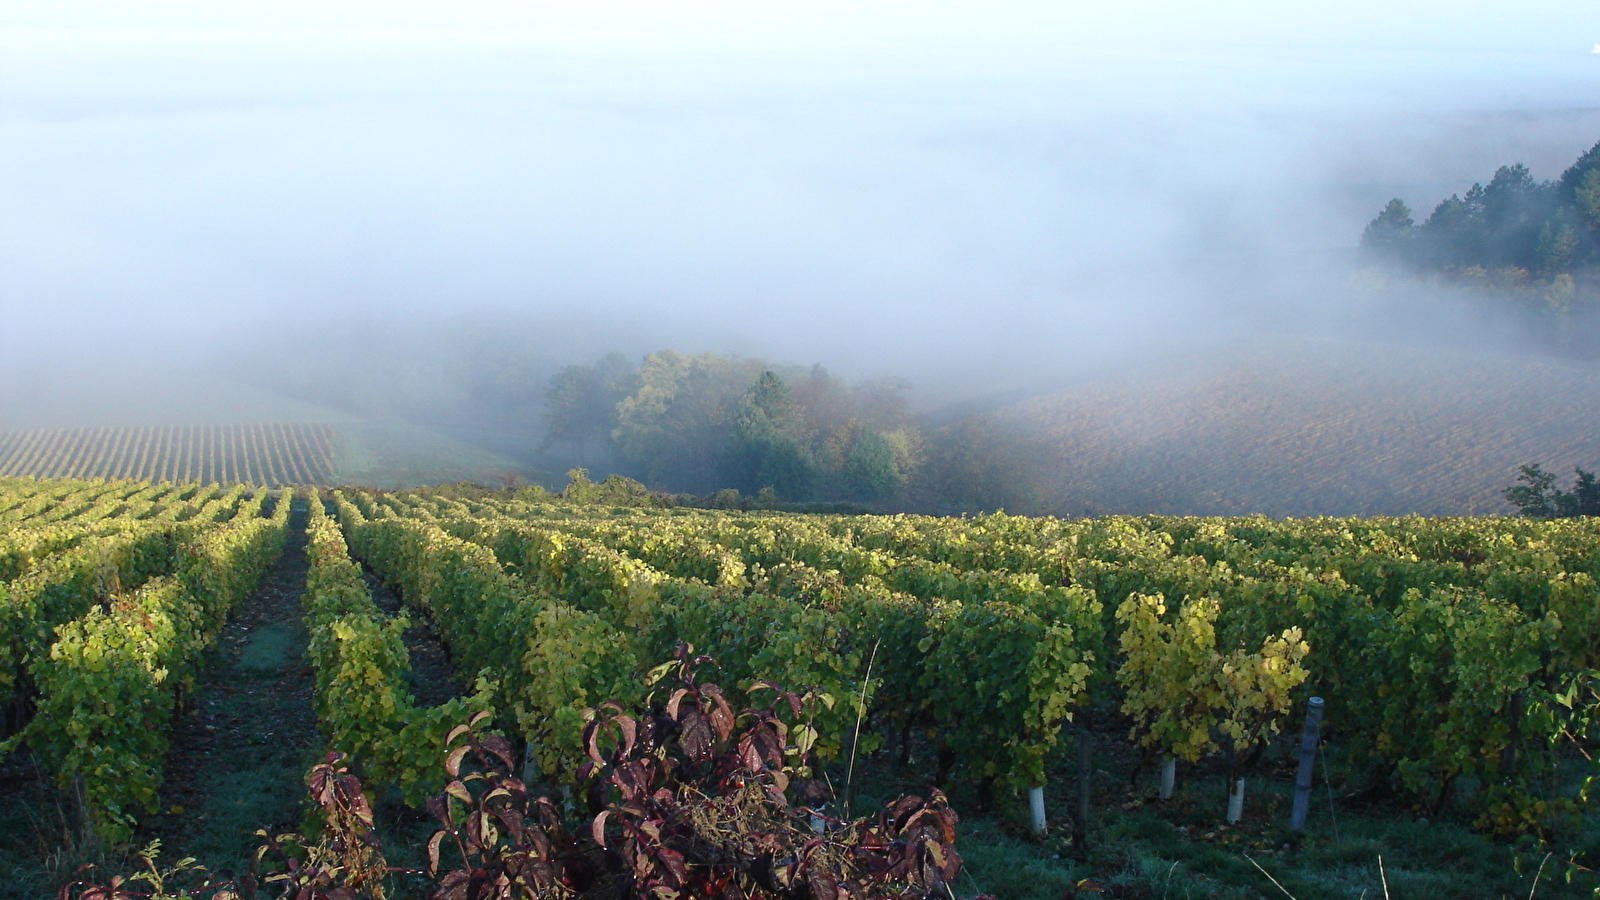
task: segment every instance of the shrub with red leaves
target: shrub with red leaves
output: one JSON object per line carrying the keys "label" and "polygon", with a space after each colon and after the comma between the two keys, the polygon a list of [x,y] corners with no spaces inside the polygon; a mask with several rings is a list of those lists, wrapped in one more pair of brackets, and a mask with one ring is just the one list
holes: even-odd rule
{"label": "shrub with red leaves", "polygon": [[[698,678],[699,669],[714,664],[681,644],[675,659],[654,674],[668,685],[637,717],[610,702],[593,711],[583,739],[590,760],[580,771],[594,816],[587,832],[621,867],[627,897],[655,900],[766,900],[843,900],[847,898],[946,898],[962,863],[954,847],[957,816],[942,795],[900,798],[876,817],[847,823],[828,820],[810,806],[790,804],[790,794],[810,798],[827,792],[813,777],[811,749],[817,739],[810,713],[822,697],[760,682],[751,689],[772,691],[771,705],[734,713],[721,689]],[[813,828],[816,821],[830,822],[831,827]]]}
{"label": "shrub with red leaves", "polygon": [[[580,827],[568,830],[557,803],[532,793],[516,776],[512,746],[503,736],[483,731],[490,715],[482,712],[450,733],[444,766],[451,782],[426,805],[439,826],[427,845],[427,871],[430,900],[796,900],[950,900],[963,861],[954,848],[958,817],[942,793],[899,798],[874,816],[843,823],[815,809],[832,795],[813,770],[813,709],[828,698],[761,682],[749,692],[772,692],[770,705],[735,712],[721,688],[698,677],[713,661],[680,644],[675,658],[651,673],[657,688],[640,711],[630,712],[610,701],[588,711],[583,740],[589,761],[577,772],[587,812]],[[385,900],[388,868],[372,831],[373,817],[358,780],[332,755],[308,774],[307,786],[326,819],[320,840],[264,832],[258,858],[274,870],[262,880],[293,900]],[[78,900],[136,900],[119,879],[109,888],[78,883]]]}

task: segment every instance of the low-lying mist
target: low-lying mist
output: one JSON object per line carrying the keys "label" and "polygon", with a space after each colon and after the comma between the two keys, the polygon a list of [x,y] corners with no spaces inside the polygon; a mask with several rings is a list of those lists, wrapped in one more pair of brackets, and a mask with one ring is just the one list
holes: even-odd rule
{"label": "low-lying mist", "polygon": [[402,6],[380,22],[365,6],[287,7],[267,23],[167,3],[145,22],[93,4],[62,13],[0,13],[0,428],[96,423],[141,408],[179,417],[219,378],[349,415],[422,421],[508,448],[538,434],[545,387],[561,366],[669,348],[823,367],[846,380],[904,377],[917,412],[990,408],[1158,361],[1288,336],[1541,352],[1515,319],[1450,287],[1372,282],[1353,248],[1367,219],[1394,195],[1421,209],[1514,161],[1549,179],[1600,136],[1596,58],[1575,34],[1577,4],[1539,21],[1477,10],[1443,18],[1371,4],[1338,15],[1228,8],[1202,18],[1169,3],[1123,15],[1069,14],[1010,6],[985,17],[948,7],[817,8],[805,17],[712,4],[673,15],[631,4],[586,11],[471,9],[446,22]]}

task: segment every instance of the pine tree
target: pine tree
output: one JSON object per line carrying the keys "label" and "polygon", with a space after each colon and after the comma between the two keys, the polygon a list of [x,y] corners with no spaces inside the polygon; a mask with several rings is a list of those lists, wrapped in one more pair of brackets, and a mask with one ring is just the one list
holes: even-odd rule
{"label": "pine tree", "polygon": [[1402,258],[1415,237],[1416,227],[1411,215],[1411,211],[1401,199],[1397,198],[1391,200],[1377,216],[1365,227],[1360,244],[1364,249],[1397,259]]}

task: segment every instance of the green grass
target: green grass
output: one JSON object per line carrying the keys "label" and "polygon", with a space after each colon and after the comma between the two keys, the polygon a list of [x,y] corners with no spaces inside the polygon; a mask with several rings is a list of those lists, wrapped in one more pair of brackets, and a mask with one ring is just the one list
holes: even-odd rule
{"label": "green grass", "polygon": [[[1105,747],[1094,780],[1096,802],[1087,849],[1072,847],[1065,825],[1073,773],[1060,766],[1047,796],[1054,829],[1042,838],[1028,832],[1024,798],[1000,793],[991,811],[978,814],[975,786],[961,780],[951,786],[951,803],[963,813],[957,846],[967,865],[956,887],[957,896],[991,895],[1004,900],[1064,900],[1085,880],[1105,890],[1077,896],[1150,900],[1253,900],[1291,896],[1299,900],[1378,900],[1386,895],[1396,900],[1423,898],[1475,900],[1595,898],[1597,882],[1582,873],[1569,884],[1561,856],[1551,857],[1535,888],[1534,877],[1546,851],[1526,841],[1516,846],[1476,833],[1457,817],[1430,822],[1398,804],[1330,810],[1326,797],[1314,804],[1306,832],[1297,836],[1286,830],[1291,786],[1262,776],[1251,779],[1245,821],[1232,828],[1222,824],[1225,800],[1221,779],[1208,772],[1183,772],[1172,800],[1155,802],[1147,789],[1127,790],[1129,754]],[[211,867],[239,867],[256,845],[249,833],[266,821],[297,821],[305,807],[300,779],[309,760],[306,748],[283,747],[280,753],[218,772],[205,808],[188,818],[196,832],[184,849]],[[0,898],[46,897],[46,872],[36,852],[51,841],[49,801],[0,811],[0,830],[21,829],[0,843]],[[422,847],[432,829],[426,817],[386,796],[376,804],[383,847],[392,865],[420,868]],[[856,811],[866,814],[901,792],[928,794],[915,769],[903,770],[885,761],[872,759],[862,770]],[[239,656],[240,663],[265,657],[282,637],[263,627]],[[1563,836],[1562,846],[1586,845],[1591,853],[1600,848],[1595,815],[1580,833]]]}
{"label": "green grass", "polygon": [[43,783],[30,755],[23,751],[15,754],[5,769],[9,788],[0,799],[0,900],[32,900],[50,896],[58,877],[71,873],[81,864],[94,862],[103,855],[78,846],[71,831],[68,798]]}
{"label": "green grass", "polygon": [[247,872],[259,842],[253,833],[260,828],[298,828],[304,816],[306,770],[318,759],[320,746],[308,746],[303,733],[294,730],[305,714],[297,708],[301,700],[278,691],[283,672],[302,665],[307,635],[298,620],[272,622],[250,629],[217,664],[223,668],[196,701],[216,740],[198,765],[195,808],[168,803],[157,815],[145,818],[140,839],[159,837],[164,841],[163,857],[193,856],[213,871],[225,868],[237,873]]}
{"label": "green grass", "polygon": [[[1578,871],[1570,884],[1561,857],[1552,856],[1534,889],[1534,877],[1546,851],[1526,842],[1520,848],[1474,832],[1461,821],[1424,821],[1398,807],[1340,811],[1336,830],[1324,804],[1302,836],[1287,832],[1289,788],[1255,778],[1245,820],[1236,827],[1223,826],[1224,796],[1221,784],[1184,784],[1167,803],[1135,801],[1097,811],[1086,852],[1077,852],[1062,833],[1036,838],[1024,829],[1025,807],[1021,797],[1009,798],[995,814],[964,819],[958,848],[968,863],[970,880],[961,886],[1011,900],[1061,900],[1079,880],[1086,878],[1107,889],[1106,897],[1238,900],[1291,896],[1301,900],[1353,900],[1384,897],[1384,875],[1390,897],[1500,900],[1504,898],[1593,898],[1600,883]],[[1585,833],[1566,836],[1568,843],[1593,842],[1593,815]],[[1068,798],[1049,792],[1056,810],[1065,810]]]}
{"label": "green grass", "polygon": [[[1459,792],[1460,805],[1431,820],[1399,798],[1357,806],[1335,799],[1320,760],[1306,831],[1297,835],[1287,829],[1293,792],[1289,758],[1269,753],[1259,773],[1249,777],[1244,821],[1227,827],[1225,776],[1216,762],[1181,767],[1173,798],[1156,801],[1154,766],[1133,779],[1138,750],[1103,734],[1097,737],[1091,791],[1092,809],[1088,847],[1071,845],[1069,814],[1075,803],[1076,749],[1070,735],[1054,755],[1045,792],[1051,832],[1041,838],[1030,833],[1025,796],[999,792],[990,811],[980,812],[976,786],[958,771],[947,793],[961,817],[956,845],[966,864],[957,895],[990,894],[1002,900],[1064,900],[1084,878],[1107,890],[1081,897],[1143,900],[1253,900],[1290,896],[1300,900],[1382,900],[1385,874],[1391,900],[1519,900],[1600,899],[1600,879],[1576,870],[1569,884],[1565,854],[1575,851],[1590,868],[1600,856],[1600,811],[1591,811],[1577,831],[1558,834],[1547,848],[1530,838],[1515,842],[1494,839],[1471,828],[1470,791]],[[911,765],[903,769],[884,756],[866,760],[859,772],[858,815],[904,793],[928,795],[919,760],[931,748],[918,747]],[[1534,878],[1542,859],[1552,854],[1534,892]],[[1584,772],[1574,769],[1565,789],[1575,789]],[[833,771],[834,785],[841,786],[841,772]]]}
{"label": "green grass", "polygon": [[241,676],[258,676],[270,674],[285,666],[297,664],[306,647],[303,633],[298,634],[291,623],[278,622],[265,625],[255,630],[241,651],[234,668]]}

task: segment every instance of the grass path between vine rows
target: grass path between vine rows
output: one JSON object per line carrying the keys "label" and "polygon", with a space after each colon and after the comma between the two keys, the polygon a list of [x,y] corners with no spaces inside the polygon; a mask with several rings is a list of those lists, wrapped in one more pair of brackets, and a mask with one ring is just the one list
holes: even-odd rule
{"label": "grass path between vine rows", "polygon": [[[305,501],[296,501],[284,554],[222,632],[215,661],[203,672],[191,710],[175,723],[159,813],[143,820],[141,838],[161,838],[164,858],[195,857],[210,868],[246,872],[259,841],[253,834],[259,828],[298,830],[306,807],[304,772],[319,759],[325,741],[316,726],[314,706],[315,678],[305,656],[308,637],[301,604],[307,578]],[[412,609],[404,638],[410,658],[409,686],[422,706],[444,702],[463,693],[446,653],[425,618]],[[396,863],[421,864],[419,847],[429,830],[425,816],[378,792],[379,832]],[[399,597],[367,570],[365,581],[377,605],[391,616],[404,611]]]}
{"label": "grass path between vine rows", "polygon": [[[307,582],[305,500],[295,501],[284,553],[223,629],[211,659],[199,678],[191,705],[173,724],[159,811],[141,820],[136,847],[153,838],[162,841],[161,858],[170,861],[191,855],[213,871],[247,872],[259,842],[257,829],[299,830],[306,810],[305,773],[320,758],[325,742],[317,727],[314,708],[315,678],[305,655],[309,635],[304,622],[302,600]],[[409,687],[423,706],[444,702],[464,692],[445,651],[426,619],[413,610],[404,637],[410,658]],[[396,863],[420,864],[420,846],[429,828],[425,816],[378,792],[379,832]],[[366,570],[366,584],[378,606],[391,616],[405,611],[397,594]]]}
{"label": "grass path between vine rows", "polygon": [[159,812],[142,820],[138,840],[161,839],[163,859],[194,856],[210,868],[246,872],[258,842],[253,833],[257,828],[299,828],[305,796],[304,775],[322,748],[313,706],[314,678],[306,659],[307,635],[301,605],[307,574],[305,501],[298,498],[292,508],[285,551],[224,627],[210,661],[200,675],[190,707],[174,721]]}

